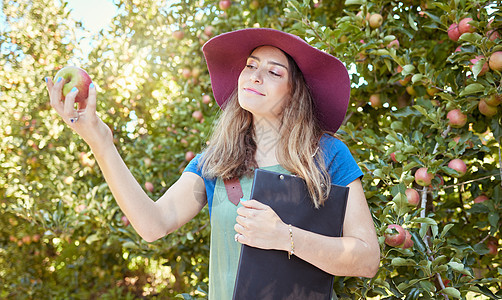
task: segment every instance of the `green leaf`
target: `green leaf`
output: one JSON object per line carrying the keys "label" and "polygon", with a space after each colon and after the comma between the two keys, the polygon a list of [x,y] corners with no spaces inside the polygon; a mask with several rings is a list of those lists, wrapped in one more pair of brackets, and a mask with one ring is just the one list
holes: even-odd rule
{"label": "green leaf", "polygon": [[410,13],[408,16],[408,18],[409,24],[412,29],[416,31],[418,31],[418,27],[416,26],[415,21],[413,18],[412,14]]}
{"label": "green leaf", "polygon": [[346,0],[345,3],[346,6],[351,5],[361,5],[363,4],[363,0]]}
{"label": "green leaf", "polygon": [[473,44],[476,44],[480,42],[482,38],[482,37],[480,34],[476,33],[465,33],[461,35],[459,39],[459,42],[463,42],[464,41],[469,42]]}
{"label": "green leaf", "polygon": [[490,225],[494,227],[498,227],[498,222],[500,218],[499,214],[497,212],[491,211],[488,216],[488,218]]}
{"label": "green leaf", "polygon": [[448,267],[449,266],[455,271],[459,273],[464,274],[469,276],[473,275],[467,270],[466,271],[464,264],[452,261],[448,263]]}
{"label": "green leaf", "polygon": [[423,75],[421,74],[415,74],[414,76],[413,74],[411,81],[412,83],[416,83],[422,80],[423,79]]}
{"label": "green leaf", "polygon": [[434,219],[427,217],[423,217],[425,218],[416,218],[410,221],[416,223],[421,223],[431,225],[437,225],[437,223]]}
{"label": "green leaf", "polygon": [[400,257],[396,257],[392,259],[391,264],[393,266],[415,266],[416,264],[416,262],[412,259],[407,259]]}
{"label": "green leaf", "polygon": [[483,85],[479,83],[472,83],[474,84],[470,84],[464,88],[462,92],[461,91],[460,96],[472,95],[473,94],[479,93],[484,91],[485,89],[484,85]]}
{"label": "green leaf", "polygon": [[456,288],[452,287],[447,287],[443,289],[442,288],[441,292],[451,297],[457,298],[460,299],[461,297],[461,293]]}
{"label": "green leaf", "polygon": [[403,66],[403,69],[401,73],[404,77],[405,76],[410,74],[415,70],[415,66],[411,64],[410,64]]}
{"label": "green leaf", "polygon": [[86,241],[87,244],[91,244],[96,241],[100,240],[100,239],[97,233],[95,233],[93,234],[88,236],[85,241]]}
{"label": "green leaf", "polygon": [[445,225],[442,232],[441,233],[440,237],[442,240],[447,233],[455,224],[448,224],[446,225]]}
{"label": "green leaf", "polygon": [[138,249],[138,245],[132,241],[128,241],[124,243],[121,245],[125,248],[130,249]]}

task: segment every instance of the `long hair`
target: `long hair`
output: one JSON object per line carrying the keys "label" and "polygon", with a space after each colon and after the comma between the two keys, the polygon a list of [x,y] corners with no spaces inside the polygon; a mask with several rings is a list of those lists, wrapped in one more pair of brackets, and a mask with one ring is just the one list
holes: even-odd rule
{"label": "long hair", "polygon": [[[276,150],[276,154],[278,161],[282,167],[305,180],[310,195],[316,208],[322,205],[327,198],[331,181],[324,162],[322,150],[318,145],[324,132],[321,128],[315,114],[315,105],[308,87],[301,72],[296,63],[288,54],[283,52],[287,57],[290,68],[289,74],[290,94],[280,114],[279,140]],[[203,176],[211,178],[218,177],[225,179],[246,176],[252,176],[254,168],[259,168],[255,158],[257,149],[255,128],[253,122],[253,115],[239,106],[236,89],[225,103],[211,137],[200,162]]]}

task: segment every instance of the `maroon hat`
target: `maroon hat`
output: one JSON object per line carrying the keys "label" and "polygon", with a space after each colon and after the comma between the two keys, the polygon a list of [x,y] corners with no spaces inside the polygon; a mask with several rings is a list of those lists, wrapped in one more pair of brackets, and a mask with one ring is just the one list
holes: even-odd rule
{"label": "maroon hat", "polygon": [[336,132],[342,123],[346,113],[350,96],[350,81],[347,70],[343,63],[335,57],[313,47],[297,36],[277,30],[266,28],[249,28],[221,34],[211,39],[202,47],[210,75],[213,93],[217,103],[221,107],[237,86],[239,76],[246,64],[247,58],[255,48],[266,45],[276,47],[288,54],[294,59],[302,73],[307,84],[310,88],[315,104],[316,114],[324,130]]}

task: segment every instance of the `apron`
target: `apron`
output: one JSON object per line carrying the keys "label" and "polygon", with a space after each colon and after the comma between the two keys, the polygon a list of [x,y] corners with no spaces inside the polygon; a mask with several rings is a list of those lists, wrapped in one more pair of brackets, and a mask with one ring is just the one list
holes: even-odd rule
{"label": "apron", "polygon": [[[234,225],[236,224],[237,208],[241,206],[240,202],[237,206],[228,199],[226,189],[222,180],[218,177],[215,187],[211,211],[211,227],[210,250],[209,273],[209,300],[231,300],[233,292],[241,248],[241,244],[234,240],[235,234]],[[253,177],[242,177],[240,180],[244,199],[249,200],[253,181]],[[279,165],[263,167],[261,169],[288,174],[289,172]]]}

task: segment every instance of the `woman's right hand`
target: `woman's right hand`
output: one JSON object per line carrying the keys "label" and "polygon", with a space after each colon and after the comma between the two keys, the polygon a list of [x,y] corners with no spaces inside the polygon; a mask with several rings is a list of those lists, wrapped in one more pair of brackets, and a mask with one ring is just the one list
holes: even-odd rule
{"label": "woman's right hand", "polygon": [[91,149],[95,150],[99,147],[105,146],[113,143],[113,138],[111,130],[96,114],[96,88],[93,83],[90,83],[87,104],[84,109],[75,110],[75,98],[79,90],[73,90],[67,94],[63,102],[62,89],[66,80],[62,79],[58,82],[54,83],[48,76],[46,79],[48,92],[50,97],[50,104],[61,117],[65,123],[84,139]]}

